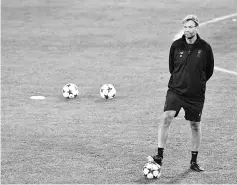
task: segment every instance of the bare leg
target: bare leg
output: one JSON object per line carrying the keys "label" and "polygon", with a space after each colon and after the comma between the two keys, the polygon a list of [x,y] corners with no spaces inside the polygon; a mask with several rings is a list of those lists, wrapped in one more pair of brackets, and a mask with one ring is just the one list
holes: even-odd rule
{"label": "bare leg", "polygon": [[162,166],[163,153],[164,149],[168,136],[169,128],[174,117],[176,113],[176,111],[165,111],[162,117],[161,123],[160,123],[158,131],[158,155],[152,156],[154,157],[148,156],[148,161],[154,161],[161,166]]}
{"label": "bare leg", "polygon": [[159,125],[158,134],[158,147],[160,148],[164,148],[168,137],[168,134],[171,123],[175,115],[176,111],[171,110],[173,111],[168,111],[164,112],[161,124]]}
{"label": "bare leg", "polygon": [[191,163],[190,168],[193,170],[197,172],[201,172],[205,170],[197,163],[197,157],[200,146],[201,140],[201,124],[200,122],[190,121],[190,124],[192,132],[192,138],[191,149],[192,157],[190,163],[190,165]]}
{"label": "bare leg", "polygon": [[193,151],[199,151],[201,140],[201,122],[198,122],[190,121],[190,123],[192,134],[191,149]]}

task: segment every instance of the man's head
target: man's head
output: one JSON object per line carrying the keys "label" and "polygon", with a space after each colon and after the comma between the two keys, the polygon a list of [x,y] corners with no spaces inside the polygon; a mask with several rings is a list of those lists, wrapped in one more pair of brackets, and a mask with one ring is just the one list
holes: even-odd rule
{"label": "man's head", "polygon": [[184,27],[184,34],[187,39],[192,39],[197,33],[199,24],[199,20],[198,20],[197,16],[193,15],[189,15],[185,17],[182,22]]}

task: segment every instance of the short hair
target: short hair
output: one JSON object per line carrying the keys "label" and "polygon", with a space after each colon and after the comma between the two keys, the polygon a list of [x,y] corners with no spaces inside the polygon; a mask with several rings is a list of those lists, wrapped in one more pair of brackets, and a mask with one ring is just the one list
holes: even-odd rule
{"label": "short hair", "polygon": [[183,22],[183,24],[188,21],[191,20],[195,23],[195,26],[199,26],[199,20],[196,15],[191,14],[187,16],[183,19],[182,24]]}

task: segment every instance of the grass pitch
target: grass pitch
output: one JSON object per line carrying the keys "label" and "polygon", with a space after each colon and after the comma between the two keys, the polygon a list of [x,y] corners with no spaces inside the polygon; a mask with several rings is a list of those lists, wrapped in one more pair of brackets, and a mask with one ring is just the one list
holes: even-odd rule
{"label": "grass pitch", "polygon": [[[236,3],[234,0],[222,1],[207,0],[202,3],[196,0],[190,1],[183,0],[161,1],[121,0],[96,2],[91,0],[83,1],[26,0],[26,1],[4,0],[2,4],[2,26],[1,121],[1,180],[3,184],[49,183],[100,184],[119,184],[162,183],[175,184],[184,183],[188,184],[195,183],[215,184],[224,183],[236,183],[236,146],[237,142],[236,111],[237,78],[233,75],[216,71],[207,85],[207,93],[202,122],[203,137],[201,149],[198,159],[207,171],[203,173],[194,173],[188,170],[190,155],[190,129],[181,112],[179,117],[172,124],[165,154],[164,164],[162,170],[162,177],[156,180],[148,181],[142,176],[142,168],[146,161],[146,156],[156,153],[157,135],[157,130],[163,107],[169,77],[168,68],[168,53],[173,37],[182,26],[180,22],[186,14],[197,13],[202,23],[213,18],[235,12]],[[200,29],[200,35],[212,45],[217,66],[236,71],[236,23],[229,19],[208,25]],[[112,83],[118,92],[116,98],[110,101],[105,101],[99,97],[99,88],[105,83]],[[66,83],[75,83],[79,88],[80,94],[78,98],[73,100],[66,100],[62,97],[61,90]],[[37,101],[28,98],[33,95],[43,95],[47,99]]]}

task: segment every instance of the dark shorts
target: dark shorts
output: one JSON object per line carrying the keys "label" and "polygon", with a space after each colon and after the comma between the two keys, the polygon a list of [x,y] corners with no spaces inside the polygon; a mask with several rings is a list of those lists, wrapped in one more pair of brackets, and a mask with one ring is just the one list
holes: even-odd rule
{"label": "dark shorts", "polygon": [[175,117],[177,117],[181,108],[183,108],[185,112],[185,119],[191,121],[200,122],[203,108],[204,102],[200,101],[202,102],[188,100],[181,96],[175,93],[170,90],[167,91],[166,99],[164,107],[164,111],[167,111],[172,110],[176,111]]}

